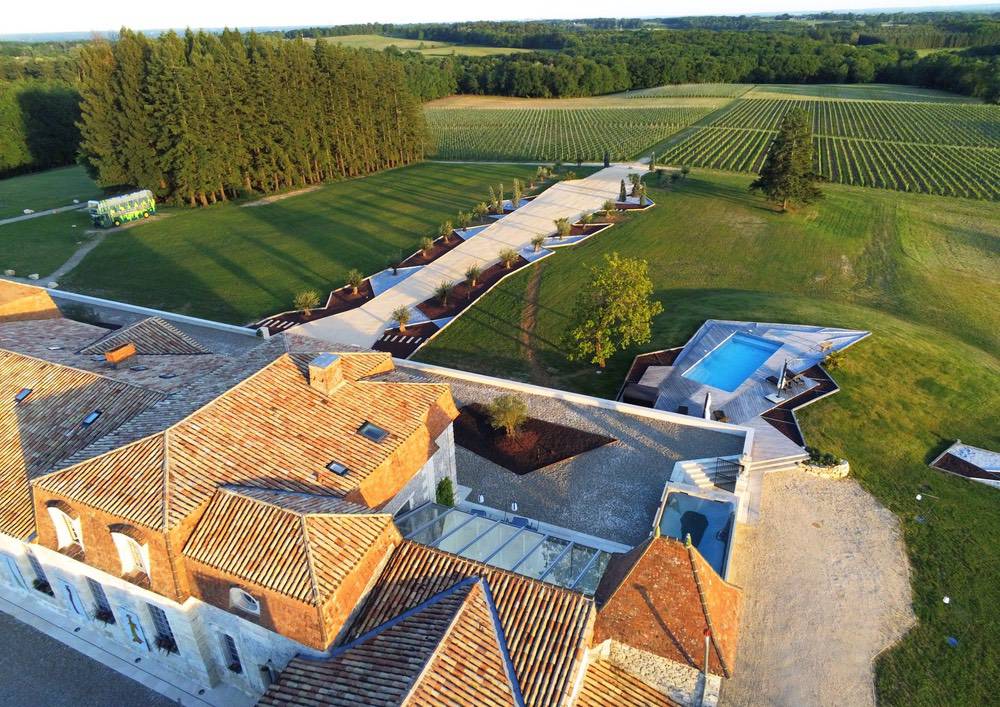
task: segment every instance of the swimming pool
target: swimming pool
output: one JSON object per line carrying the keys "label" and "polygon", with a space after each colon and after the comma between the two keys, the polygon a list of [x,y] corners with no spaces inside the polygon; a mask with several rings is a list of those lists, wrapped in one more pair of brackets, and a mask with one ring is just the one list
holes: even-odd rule
{"label": "swimming pool", "polygon": [[782,346],[780,342],[737,332],[683,373],[684,377],[727,392],[733,392],[776,351]]}
{"label": "swimming pool", "polygon": [[670,492],[667,496],[660,522],[661,534],[682,540],[690,533],[692,543],[721,577],[725,577],[724,573],[728,546],[732,535],[735,513],[732,504],[700,497],[681,492]]}

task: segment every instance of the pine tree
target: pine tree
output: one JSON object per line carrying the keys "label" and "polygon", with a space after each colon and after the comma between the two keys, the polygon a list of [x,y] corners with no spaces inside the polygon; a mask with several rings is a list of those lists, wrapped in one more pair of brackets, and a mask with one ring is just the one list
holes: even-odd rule
{"label": "pine tree", "polygon": [[821,179],[813,170],[813,150],[811,120],[809,114],[799,108],[788,111],[781,122],[778,133],[771,146],[759,176],[751,185],[751,190],[762,191],[768,200],[780,204],[784,213],[792,202],[810,203],[822,195],[816,183]]}

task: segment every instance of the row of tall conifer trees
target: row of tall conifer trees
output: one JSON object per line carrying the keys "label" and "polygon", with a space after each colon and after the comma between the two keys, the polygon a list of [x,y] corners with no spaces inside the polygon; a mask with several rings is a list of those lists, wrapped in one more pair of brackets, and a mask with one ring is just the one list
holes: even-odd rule
{"label": "row of tall conifer trees", "polygon": [[182,37],[171,31],[154,39],[125,29],[114,42],[96,41],[84,47],[80,57],[81,155],[100,184],[107,187],[127,185],[152,189],[159,199],[202,206],[251,192],[264,193],[377,171],[422,159],[429,135],[419,102],[407,88],[402,64],[389,55],[341,48],[326,42],[287,41],[228,29],[220,34],[187,31]]}

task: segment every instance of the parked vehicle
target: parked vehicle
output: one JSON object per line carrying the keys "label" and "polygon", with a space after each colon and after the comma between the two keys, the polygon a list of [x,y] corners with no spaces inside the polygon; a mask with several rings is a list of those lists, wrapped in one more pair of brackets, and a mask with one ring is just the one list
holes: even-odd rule
{"label": "parked vehicle", "polygon": [[94,200],[88,201],[88,210],[94,226],[102,228],[116,227],[129,222],[147,218],[156,213],[156,205],[154,196],[150,190],[142,190],[126,194],[116,196],[101,200]]}

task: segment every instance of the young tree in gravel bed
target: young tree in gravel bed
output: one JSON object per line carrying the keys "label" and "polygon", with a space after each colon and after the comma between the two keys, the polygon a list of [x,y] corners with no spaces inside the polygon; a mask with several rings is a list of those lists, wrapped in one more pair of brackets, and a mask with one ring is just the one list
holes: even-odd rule
{"label": "young tree in gravel bed", "polygon": [[489,209],[488,205],[484,202],[480,202],[473,207],[472,212],[473,216],[478,220],[483,218],[489,213]]}
{"label": "young tree in gravel bed", "polygon": [[623,178],[620,183],[619,202],[625,202],[627,198],[627,194],[625,181]]}
{"label": "young tree in gravel bed", "polygon": [[393,310],[392,315],[393,321],[397,323],[399,330],[401,334],[406,332],[406,327],[411,318],[411,312],[409,307],[405,306],[400,306]]}
{"label": "young tree in gravel bed", "polygon": [[540,234],[533,237],[531,241],[531,245],[533,246],[533,252],[538,253],[547,238],[543,235]]}
{"label": "young tree in gravel bed", "polygon": [[478,265],[470,265],[465,272],[466,281],[470,288],[474,288],[478,285],[478,280],[481,275],[481,267]]}
{"label": "young tree in gravel bed", "polygon": [[442,238],[443,242],[447,243],[450,241],[453,229],[452,221],[445,221],[440,225],[439,230],[439,236]]}
{"label": "young tree in gravel bed", "polygon": [[453,284],[443,280],[435,289],[435,294],[442,306],[447,306],[449,297],[453,288]]}
{"label": "young tree in gravel bed", "polygon": [[464,232],[465,232],[471,223],[472,217],[469,213],[464,211],[459,211],[456,218],[456,223],[458,227]]}
{"label": "young tree in gravel bed", "polygon": [[293,305],[297,310],[301,310],[308,317],[311,313],[320,303],[320,296],[318,292],[314,290],[307,290],[297,293],[294,299]]}
{"label": "young tree in gravel bed", "polygon": [[806,111],[797,108],[788,111],[782,119],[777,136],[773,140],[758,178],[751,184],[750,189],[763,192],[768,200],[781,205],[781,211],[785,213],[792,202],[806,204],[810,203],[822,195],[817,185],[821,177],[813,171],[813,141],[810,115]]}
{"label": "young tree in gravel bed", "polygon": [[423,256],[427,257],[433,247],[433,240],[428,237],[423,237],[420,241],[420,250]]}
{"label": "young tree in gravel bed", "polygon": [[523,189],[520,180],[514,178],[511,193],[511,206],[512,210],[518,208],[521,199],[523,195]]}
{"label": "young tree in gravel bed", "polygon": [[506,394],[497,397],[488,404],[487,409],[491,425],[495,429],[503,429],[508,437],[514,437],[527,418],[527,405],[523,399],[513,394]]}
{"label": "young tree in gravel bed", "polygon": [[517,251],[510,248],[500,250],[498,257],[506,269],[510,269],[515,261],[518,259],[519,255]]}
{"label": "young tree in gravel bed", "polygon": [[557,236],[560,240],[569,235],[572,227],[567,218],[563,217],[555,220],[554,222],[556,229]]}
{"label": "young tree in gravel bed", "polygon": [[651,300],[653,286],[648,274],[648,263],[644,260],[620,257],[617,252],[604,256],[605,267],[592,267],[590,285],[578,295],[570,328],[564,334],[562,344],[568,350],[567,358],[572,361],[588,359],[602,368],[613,354],[626,346],[648,342],[651,335],[650,327],[652,318],[663,311],[661,303]]}
{"label": "young tree in gravel bed", "polygon": [[603,206],[603,210],[606,217],[610,217],[612,213],[616,210],[616,204],[613,200],[609,199],[604,202]]}
{"label": "young tree in gravel bed", "polygon": [[359,289],[365,279],[362,273],[358,269],[353,269],[349,271],[346,279],[347,285],[351,287],[353,297],[359,295]]}

